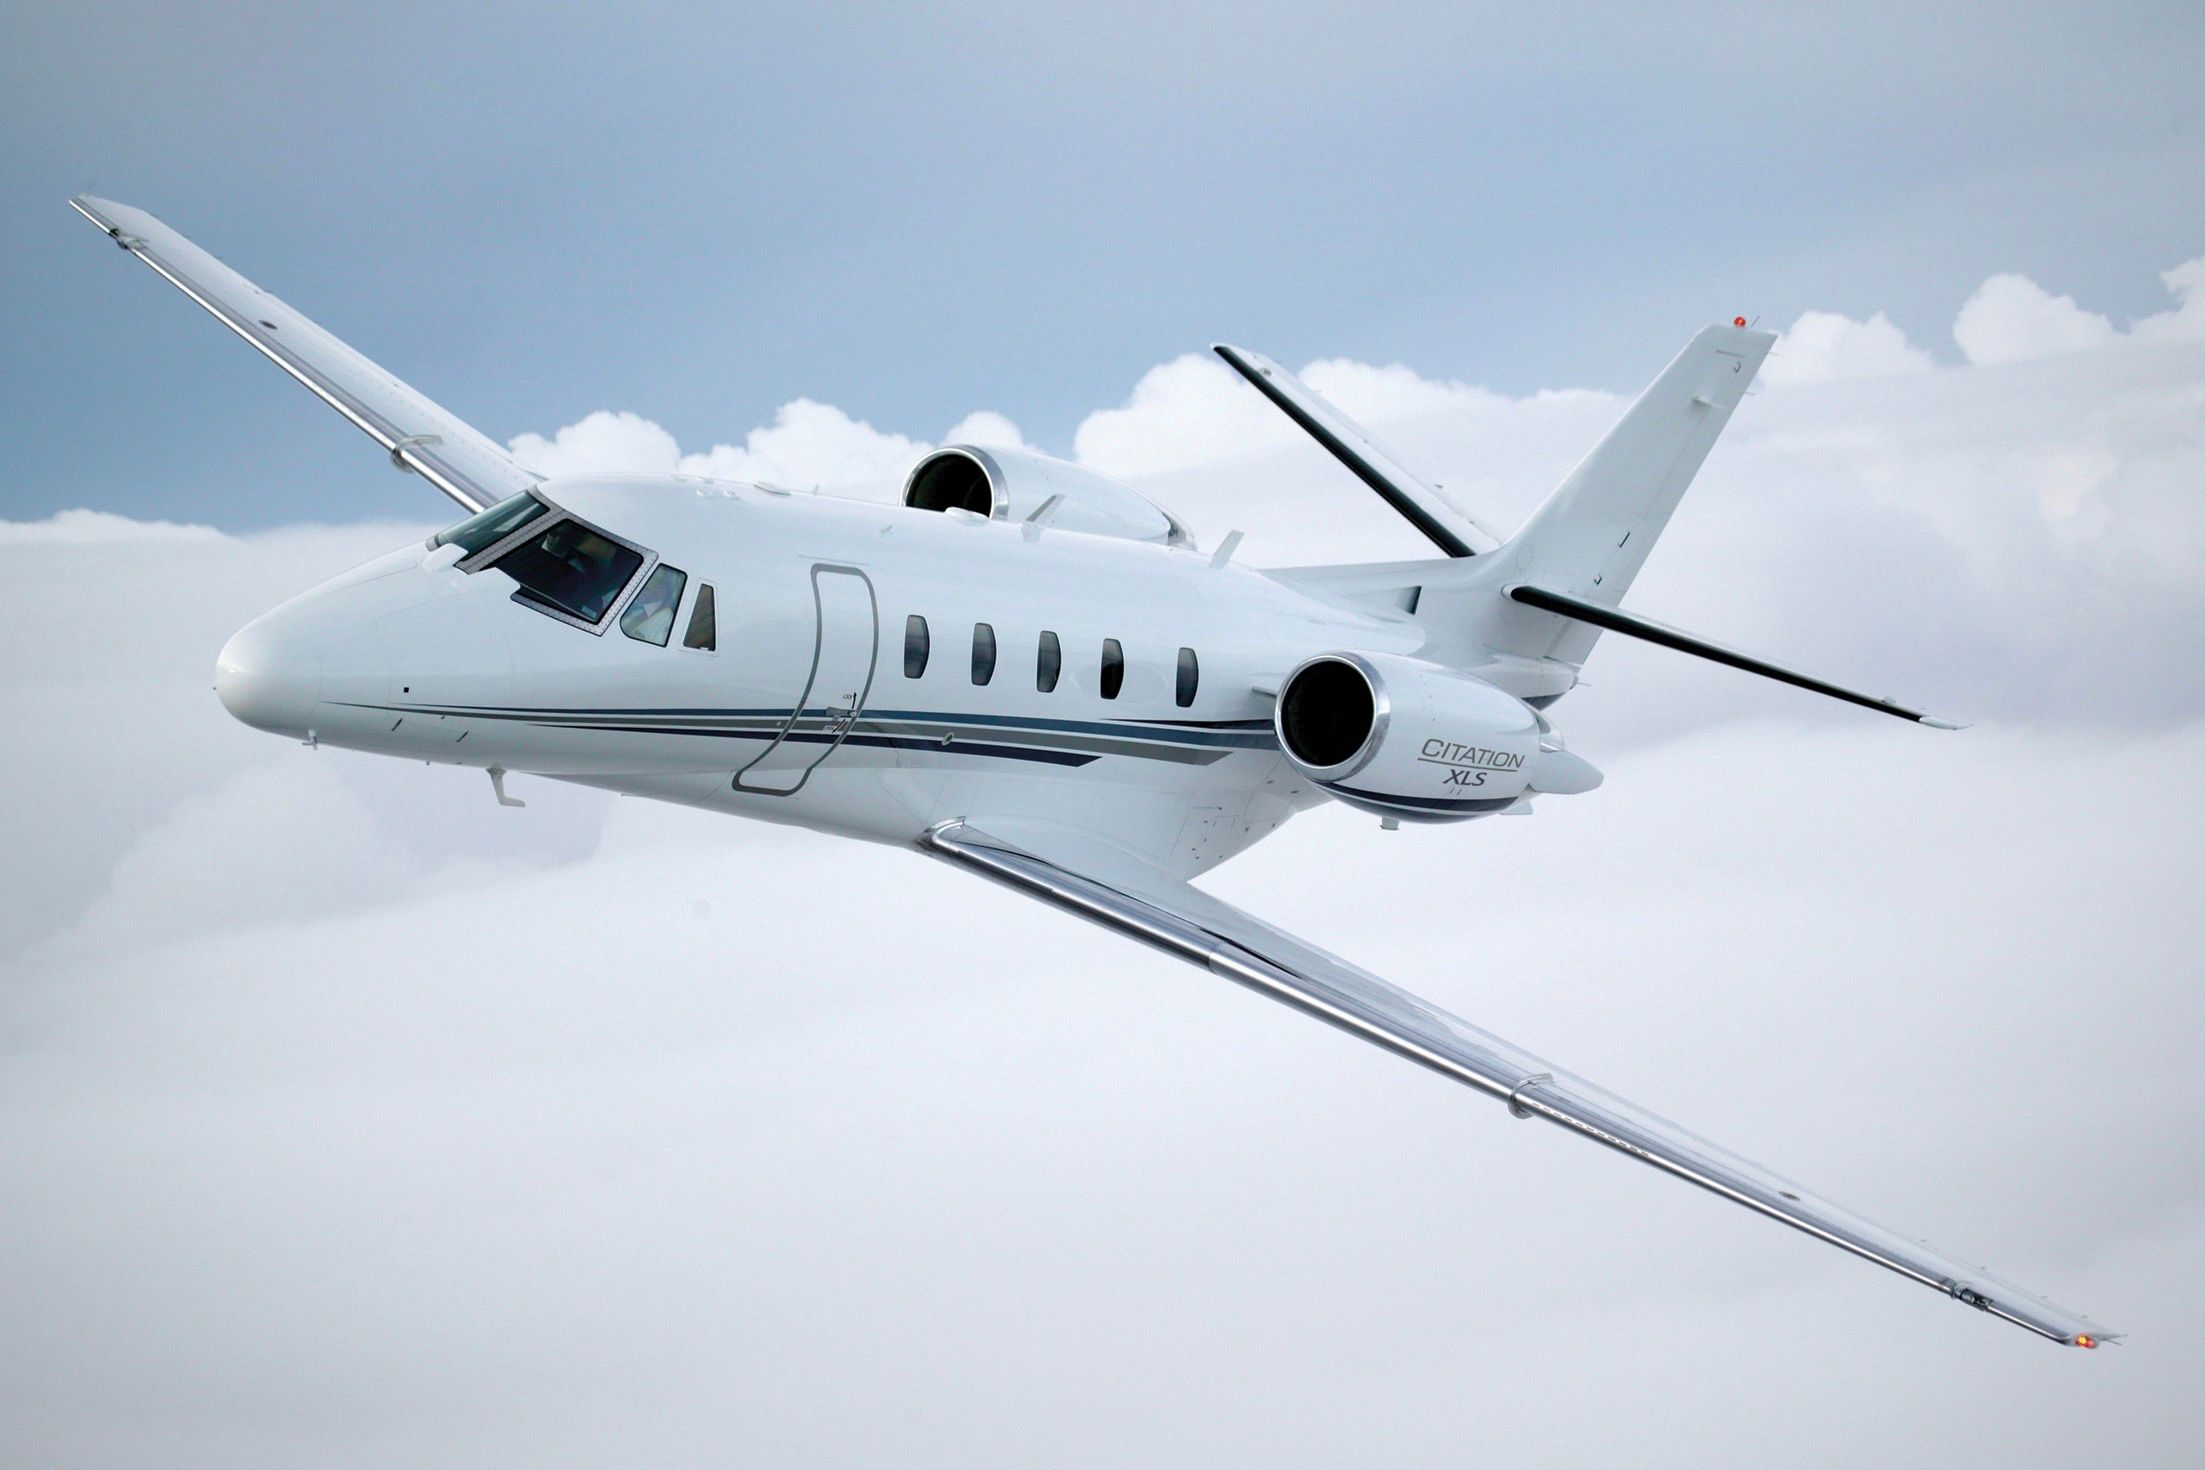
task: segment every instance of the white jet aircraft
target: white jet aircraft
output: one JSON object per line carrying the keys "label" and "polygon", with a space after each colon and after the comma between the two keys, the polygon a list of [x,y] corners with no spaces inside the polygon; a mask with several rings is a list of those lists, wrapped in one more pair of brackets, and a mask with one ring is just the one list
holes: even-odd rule
{"label": "white jet aircraft", "polygon": [[1276,362],[1227,345],[1218,354],[1446,553],[1425,561],[1256,571],[1232,564],[1237,533],[1206,554],[1172,515],[1121,483],[1029,451],[952,444],[920,460],[897,507],[680,474],[538,477],[486,438],[143,211],[84,196],[73,207],[469,513],[457,524],[305,592],[246,626],[219,654],[215,688],[236,719],[310,743],[485,768],[501,803],[512,770],[919,850],[1215,972],[1493,1097],[1518,1118],[1542,1118],[2054,1341],[2093,1348],[2107,1332],[1958,1258],[1878,1226],[1189,885],[1317,802],[1336,800],[1397,821],[1448,822],[1527,810],[1534,797],[1588,792],[1602,777],[1566,747],[1548,718],[1603,630],[1649,641],[1925,725],[1952,726],[1625,612],[1618,605],[1774,341],[1741,320],[1701,331],[1522,528],[1505,540],[1467,517]]}

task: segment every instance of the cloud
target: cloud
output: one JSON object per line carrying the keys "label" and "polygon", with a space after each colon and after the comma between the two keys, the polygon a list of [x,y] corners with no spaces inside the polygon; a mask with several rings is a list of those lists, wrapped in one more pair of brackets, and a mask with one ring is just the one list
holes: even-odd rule
{"label": "cloud", "polygon": [[2023,361],[2104,347],[2117,335],[2108,317],[2079,308],[2071,296],[2054,296],[2025,276],[2009,273],[1991,277],[1967,300],[1954,326],[1954,337],[1970,362],[1981,365]]}
{"label": "cloud", "polygon": [[[722,443],[700,452],[682,454],[672,434],[655,422],[630,412],[597,411],[549,436],[526,432],[510,442],[520,462],[546,476],[615,472],[688,473],[722,479],[799,487],[864,485],[897,480],[931,444],[879,430],[833,406],[799,398],[781,406],[771,425],[750,430],[741,446]],[[1024,443],[1018,427],[1000,413],[981,410],[960,421],[943,440],[1015,446]]]}
{"label": "cloud", "polygon": [[1137,478],[1225,459],[1264,443],[1284,443],[1294,431],[1226,366],[1210,355],[1186,354],[1146,371],[1123,406],[1091,412],[1080,424],[1073,439],[1073,456],[1081,463],[1109,476]]}
{"label": "cloud", "polygon": [[[1242,991],[910,854],[621,803],[595,855],[548,869],[381,881],[295,911],[234,905],[219,889],[268,876],[268,856],[224,845],[300,829],[258,808],[363,758],[271,745],[267,777],[216,788],[141,852],[202,865],[181,887],[130,881],[89,918],[112,943],[47,948],[13,963],[1,1008],[0,1151],[15,1181],[0,1292],[0,1443],[15,1460],[234,1465],[263,1443],[281,1460],[540,1463],[619,1443],[661,1465],[721,1463],[731,1441],[763,1461],[950,1463],[1009,1459],[1074,1427],[1098,1459],[1329,1465],[1342,1442],[1383,1442],[1390,1464],[1454,1464],[1465,1441],[1566,1463],[1755,1463],[1757,1437],[1649,1444],[1643,1426],[1685,1381],[1696,1415],[1763,1424],[1799,1382],[1848,1384],[1842,1443],[1905,1442],[1918,1457],[2132,1455],[2205,1426],[2184,1392],[2204,1230],[2190,1047],[2201,1004],[2186,972],[2205,733],[2089,743],[2025,732],[1946,738],[1861,723],[1839,733],[1759,729],[1619,760],[1599,798],[1525,822],[1392,834],[1341,810],[1316,814],[1218,876],[1221,891],[1865,1209],[1980,1256],[2136,1334],[2118,1377],[1483,1100]],[[1577,1416],[1530,1409],[1525,1356],[1572,1362],[1572,1391],[1629,1412]],[[360,816],[323,790],[296,817],[350,841]],[[2068,804],[2051,824],[2017,790],[2157,793]],[[188,926],[150,924],[129,906],[212,901]],[[2111,1075],[2129,1106],[2109,1133],[2086,1079]],[[532,821],[482,800],[436,818],[470,826]]]}
{"label": "cloud", "polygon": [[2162,280],[2179,304],[2171,310],[2146,317],[2135,324],[2131,332],[2138,340],[2166,342],[2193,342],[2205,340],[2205,255],[2162,273]]}
{"label": "cloud", "polygon": [[2023,275],[2003,274],[1988,279],[1962,308],[1953,333],[1971,363],[1988,364],[2029,361],[2063,354],[2101,349],[2121,341],[2154,344],[2184,344],[2205,341],[2205,257],[2199,257],[2162,273],[2161,280],[2177,301],[2175,308],[2138,319],[2127,334],[2119,332],[2105,316],[2081,309],[2070,296],[2055,296]]}
{"label": "cloud", "polygon": [[221,539],[223,533],[211,527],[162,521],[141,521],[115,514],[82,508],[62,511],[39,522],[0,521],[0,547],[91,546],[144,541],[206,542]]}
{"label": "cloud", "polygon": [[772,426],[751,430],[742,446],[718,445],[702,454],[683,457],[684,471],[721,478],[803,486],[871,481],[898,477],[925,448],[919,441],[877,430],[834,407],[804,398],[781,406]]}
{"label": "cloud", "polygon": [[[2013,373],[1966,364],[1938,369],[1880,313],[1862,322],[1811,313],[1786,336],[1775,383],[1744,402],[1630,598],[1648,613],[1837,678],[1890,691],[1960,715],[2091,727],[2111,719],[2190,719],[2205,708],[2205,449],[2196,432],[2196,405],[2205,394],[2205,351],[2179,337],[2179,315]],[[1258,565],[1430,556],[1431,547],[1243,385],[1191,356],[1147,373],[1124,405],[1091,415],[1075,440],[1084,461],[1127,477],[1179,514],[1207,544],[1233,528],[1250,533],[1241,557]],[[1319,363],[1309,375],[1399,455],[1484,519],[1505,529],[1519,524],[1622,412],[1627,396],[1574,390],[1512,396],[1390,369]],[[1811,702],[1671,655],[1608,638],[1587,668],[1591,686],[1568,703],[1566,721],[1610,740],[1644,739],[1755,713],[1805,719],[1829,718]]]}
{"label": "cloud", "polygon": [[527,432],[509,441],[512,454],[526,467],[548,477],[595,473],[672,473],[680,466],[681,454],[673,435],[655,422],[631,412],[598,410],[556,431],[550,438]]}
{"label": "cloud", "polygon": [[[2193,427],[2205,385],[2205,257],[2165,273],[2178,306],[2122,332],[2072,329],[2080,310],[2019,277],[1992,279],[1968,301],[1955,331],[1983,359],[1940,369],[1881,312],[1862,320],[1812,311],[1795,323],[1703,472],[1631,600],[1651,613],[1843,680],[1868,683],[1957,714],[2083,727],[2109,719],[2183,720],[2205,712],[2205,456]],[[1073,433],[1073,456],[1168,505],[1206,545],[1242,529],[1244,563],[1278,565],[1430,556],[1431,546],[1213,356],[1189,353],[1143,373],[1123,403],[1091,412]],[[1520,522],[1616,420],[1628,396],[1569,388],[1516,396],[1385,366],[1330,359],[1307,365],[1305,378],[1472,514],[1505,530]],[[570,450],[560,467],[678,468],[888,497],[927,445],[802,399],[733,446],[685,455],[661,427],[632,415],[595,414],[552,435],[515,441],[538,458]],[[1617,742],[1663,737],[1752,713],[1814,720],[1835,717],[1796,696],[1612,638],[1597,652],[1570,721]],[[1017,426],[982,412],[945,437],[1017,442]],[[2074,343],[2016,375],[1995,370],[2042,350],[2065,330]]]}
{"label": "cloud", "polygon": [[[1610,639],[1557,717],[1608,784],[1524,820],[1390,833],[1339,807],[1310,813],[1209,880],[1215,891],[1893,1224],[1972,1254],[2135,1335],[2124,1353],[2061,1353],[1189,969],[916,856],[513,777],[527,809],[496,807],[481,776],[286,745],[228,721],[207,688],[213,651],[252,613],[422,528],[302,528],[245,537],[93,517],[1,528],[0,797],[11,817],[0,931],[0,1162],[12,1183],[0,1281],[0,1459],[25,1463],[725,1463],[973,1463],[1081,1453],[1102,1462],[1331,1464],[1344,1444],[1399,1465],[1456,1463],[1464,1446],[1534,1463],[1753,1464],[1809,1441],[1834,1461],[2158,1459],[2199,1436],[2205,1204],[2196,1067],[2199,852],[2205,851],[2204,350],[2190,334],[2199,271],[2168,273],[2181,304],[2093,347],[2013,367],[1924,370],[1881,317],[1819,328],[1824,367],[1749,398],[1632,598],[1651,613],[1992,721],[1961,734],[1928,733]],[[1221,367],[1190,356],[1150,372],[1076,442],[1213,534],[1242,525],[1282,560],[1419,554],[1414,533]],[[1568,389],[1517,397],[1388,367],[1325,361],[1307,375],[1414,464],[1504,525],[1534,504],[1621,410],[1619,395]],[[796,484],[899,475],[923,443],[797,402],[734,445],[690,456],[648,419],[607,413],[523,442],[541,463],[669,468],[711,455]],[[1001,416],[973,415],[948,437],[1015,436]]]}
{"label": "cloud", "polygon": [[369,807],[324,764],[289,761],[247,770],[189,797],[116,860],[105,889],[57,942],[66,950],[83,941],[105,947],[139,945],[197,931],[241,930],[276,922],[287,923],[385,902],[405,890],[413,870],[404,848],[382,833]]}
{"label": "cloud", "polygon": [[952,427],[942,438],[943,444],[958,443],[1016,448],[1027,447],[1023,435],[1016,424],[1000,413],[984,410],[972,413]]}
{"label": "cloud", "polygon": [[1927,352],[1910,344],[1901,330],[1881,311],[1862,322],[1834,313],[1809,310],[1782,337],[1762,370],[1762,380],[1772,385],[1819,383],[1917,374],[1931,371],[1935,364]]}

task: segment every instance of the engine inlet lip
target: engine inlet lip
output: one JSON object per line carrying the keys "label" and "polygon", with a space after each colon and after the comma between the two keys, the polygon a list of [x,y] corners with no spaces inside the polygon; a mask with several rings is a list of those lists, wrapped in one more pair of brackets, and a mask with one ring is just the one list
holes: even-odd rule
{"label": "engine inlet lip", "polygon": [[[1390,720],[1391,706],[1384,684],[1373,664],[1354,653],[1327,652],[1308,658],[1294,668],[1279,685],[1279,694],[1274,702],[1273,727],[1281,749],[1308,777],[1323,784],[1349,779],[1368,766],[1383,742]],[[1373,712],[1369,730],[1355,752],[1337,764],[1321,767],[1304,764],[1287,739],[1285,720],[1288,694],[1301,674],[1320,664],[1339,664],[1350,668],[1361,678],[1371,694]]]}
{"label": "engine inlet lip", "polygon": [[983,448],[969,445],[953,444],[943,446],[922,458],[907,474],[900,502],[907,507],[913,507],[912,496],[919,487],[924,473],[946,460],[961,460],[976,466],[980,472],[991,503],[986,518],[994,520],[1006,520],[1009,503],[1006,475],[998,461]]}

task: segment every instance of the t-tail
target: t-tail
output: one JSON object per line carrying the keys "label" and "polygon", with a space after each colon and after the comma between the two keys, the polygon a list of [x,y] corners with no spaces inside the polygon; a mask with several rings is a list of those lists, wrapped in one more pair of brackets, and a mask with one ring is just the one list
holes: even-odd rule
{"label": "t-tail", "polygon": [[1513,536],[1501,542],[1429,485],[1409,474],[1343,415],[1273,362],[1230,347],[1216,350],[1448,555],[1443,561],[1291,569],[1276,575],[1320,595],[1383,601],[1409,609],[1434,632],[1430,654],[1542,705],[1569,688],[1603,630],[1633,637],[1918,723],[1958,728],[1911,708],[1813,677],[1622,609],[1619,605],[1773,345],[1776,334],[1750,329],[1741,321],[1702,330],[1636,400],[1611,430]]}

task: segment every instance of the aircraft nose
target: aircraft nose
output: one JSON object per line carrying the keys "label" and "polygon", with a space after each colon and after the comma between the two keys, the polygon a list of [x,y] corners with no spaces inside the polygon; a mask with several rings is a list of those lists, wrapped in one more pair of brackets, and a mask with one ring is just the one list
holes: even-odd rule
{"label": "aircraft nose", "polygon": [[246,626],[225,645],[217,659],[215,685],[220,700],[233,717],[258,729],[303,737],[309,732],[319,694],[320,660],[300,629],[273,613]]}

